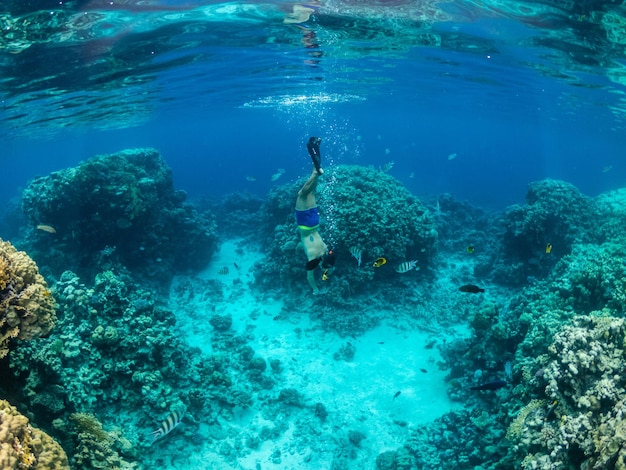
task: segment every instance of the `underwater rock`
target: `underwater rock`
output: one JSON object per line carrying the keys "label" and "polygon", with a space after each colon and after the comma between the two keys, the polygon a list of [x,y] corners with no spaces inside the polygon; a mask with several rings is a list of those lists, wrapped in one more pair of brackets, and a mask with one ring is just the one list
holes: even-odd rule
{"label": "underwater rock", "polygon": [[33,243],[39,259],[59,274],[67,268],[89,276],[95,274],[94,270],[109,269],[120,264],[147,277],[168,281],[174,273],[203,267],[216,249],[215,219],[207,213],[200,214],[192,205],[184,203],[185,193],[174,190],[171,172],[159,152],[153,149],[133,149],[92,158],[73,168],[65,169],[31,181],[23,193],[22,204],[25,216],[31,225],[48,224],[54,228],[55,233],[37,233],[33,235]]}
{"label": "underwater rock", "polygon": [[233,320],[232,319],[232,315],[228,314],[222,315],[214,315],[210,318],[209,323],[213,326],[216,331],[220,332],[224,332],[230,329],[232,325]]}
{"label": "underwater rock", "polygon": [[277,401],[289,406],[302,407],[304,406],[304,396],[297,390],[293,388],[287,388],[280,391]]}
{"label": "underwater rock", "polygon": [[17,251],[11,243],[0,239],[0,358],[5,357],[9,350],[9,343],[11,339],[27,340],[46,335],[52,330],[56,318],[54,308],[54,300],[45,280],[39,273],[36,263],[23,251]]}

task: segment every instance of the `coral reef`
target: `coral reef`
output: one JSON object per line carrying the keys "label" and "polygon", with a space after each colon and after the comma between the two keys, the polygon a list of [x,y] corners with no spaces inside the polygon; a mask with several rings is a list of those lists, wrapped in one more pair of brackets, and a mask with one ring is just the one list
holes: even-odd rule
{"label": "coral reef", "polygon": [[48,334],[51,330],[55,322],[54,300],[44,278],[40,274],[36,264],[24,251],[18,251],[11,243],[0,240],[0,358],[5,357],[9,350],[9,342],[13,337],[22,340],[35,338]]}
{"label": "coral reef", "polygon": [[160,154],[155,149],[131,149],[108,155],[94,157],[73,168],[65,169],[31,181],[23,193],[23,210],[32,227],[47,223],[56,233],[38,231],[31,236],[39,261],[51,267],[56,276],[70,268],[84,276],[92,276],[99,270],[123,266],[148,278],[169,280],[173,272],[202,268],[216,248],[215,222],[211,215],[199,212],[191,205],[184,203],[186,196],[184,192],[174,190],[171,172]]}
{"label": "coral reef", "polygon": [[[526,198],[528,203],[522,206],[516,205],[509,208],[503,216],[503,223],[506,229],[502,245],[502,255],[495,267],[494,278],[505,284],[520,285],[525,284],[529,276],[545,277],[560,257],[570,252],[574,243],[597,241],[599,237],[593,215],[596,210],[595,201],[585,196],[574,186],[566,182],[548,179],[530,184]],[[551,250],[545,250],[549,243]]]}
{"label": "coral reef", "polygon": [[[356,295],[366,293],[372,281],[393,283],[408,282],[416,276],[423,278],[436,253],[437,232],[430,212],[418,199],[411,195],[401,183],[388,174],[371,168],[340,165],[326,172],[318,190],[317,200],[321,216],[321,235],[337,257],[331,280],[332,287],[322,300],[329,305],[341,305],[350,311]],[[300,237],[294,219],[294,203],[299,188],[304,180],[292,184],[273,188],[264,207],[266,244],[271,253],[255,269],[258,286],[265,290],[302,284],[306,272],[304,266],[306,259],[302,249]],[[416,259],[421,270],[418,275],[412,272],[401,275],[394,270],[401,262]],[[349,250],[355,246],[363,251],[363,262],[359,267]],[[378,269],[372,266],[373,261],[381,256],[387,258],[387,264]],[[358,331],[373,326],[375,321],[367,326],[356,325]],[[342,321],[361,321],[351,317]],[[355,310],[359,307],[357,301],[353,306]]]}
{"label": "coral reef", "polygon": [[46,433],[30,425],[28,419],[19,412],[5,400],[0,400],[0,467],[4,470],[14,469],[19,470],[39,469],[52,470],[69,470],[70,466],[66,455],[61,446]]}

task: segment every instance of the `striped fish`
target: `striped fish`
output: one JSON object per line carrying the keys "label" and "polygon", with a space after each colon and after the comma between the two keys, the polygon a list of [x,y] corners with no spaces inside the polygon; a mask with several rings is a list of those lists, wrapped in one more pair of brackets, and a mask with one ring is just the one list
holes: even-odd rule
{"label": "striped fish", "polygon": [[152,432],[152,439],[150,443],[151,444],[167,435],[179,425],[186,412],[186,408],[183,406],[180,408],[172,411],[161,424],[158,429]]}
{"label": "striped fish", "polygon": [[417,266],[417,260],[412,260],[414,261],[406,261],[402,263],[396,268],[396,272],[401,273],[405,273],[409,271],[414,269],[418,270],[420,266]]}
{"label": "striped fish", "polygon": [[354,246],[349,249],[350,252],[353,257],[357,260],[359,268],[361,266],[363,250],[361,248]]}
{"label": "striped fish", "polygon": [[226,266],[225,266],[219,270],[218,273],[218,274],[223,275],[227,275],[229,272],[229,268]]}

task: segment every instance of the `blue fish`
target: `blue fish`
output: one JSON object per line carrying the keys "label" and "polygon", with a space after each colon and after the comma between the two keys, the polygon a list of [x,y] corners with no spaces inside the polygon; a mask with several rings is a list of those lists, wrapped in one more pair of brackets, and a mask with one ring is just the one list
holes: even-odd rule
{"label": "blue fish", "polygon": [[479,385],[470,387],[471,390],[496,390],[505,387],[507,384],[507,382],[503,380],[498,380],[490,382],[489,382]]}

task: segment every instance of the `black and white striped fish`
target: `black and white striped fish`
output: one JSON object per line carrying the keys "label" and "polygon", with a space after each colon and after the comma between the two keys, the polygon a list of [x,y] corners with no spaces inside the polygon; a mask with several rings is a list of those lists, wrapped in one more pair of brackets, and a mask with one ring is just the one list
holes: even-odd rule
{"label": "black and white striped fish", "polygon": [[396,272],[401,273],[405,273],[409,271],[414,269],[418,270],[420,266],[417,266],[417,260],[412,260],[414,261],[406,261],[402,263],[396,268]]}
{"label": "black and white striped fish", "polygon": [[354,246],[349,249],[349,251],[353,257],[357,260],[358,266],[359,267],[361,266],[362,260],[362,256],[363,250],[356,246]]}
{"label": "black and white striped fish", "polygon": [[152,437],[151,444],[167,435],[168,434],[179,425],[186,412],[186,408],[183,406],[178,409],[172,411],[161,424],[158,429],[152,432]]}

